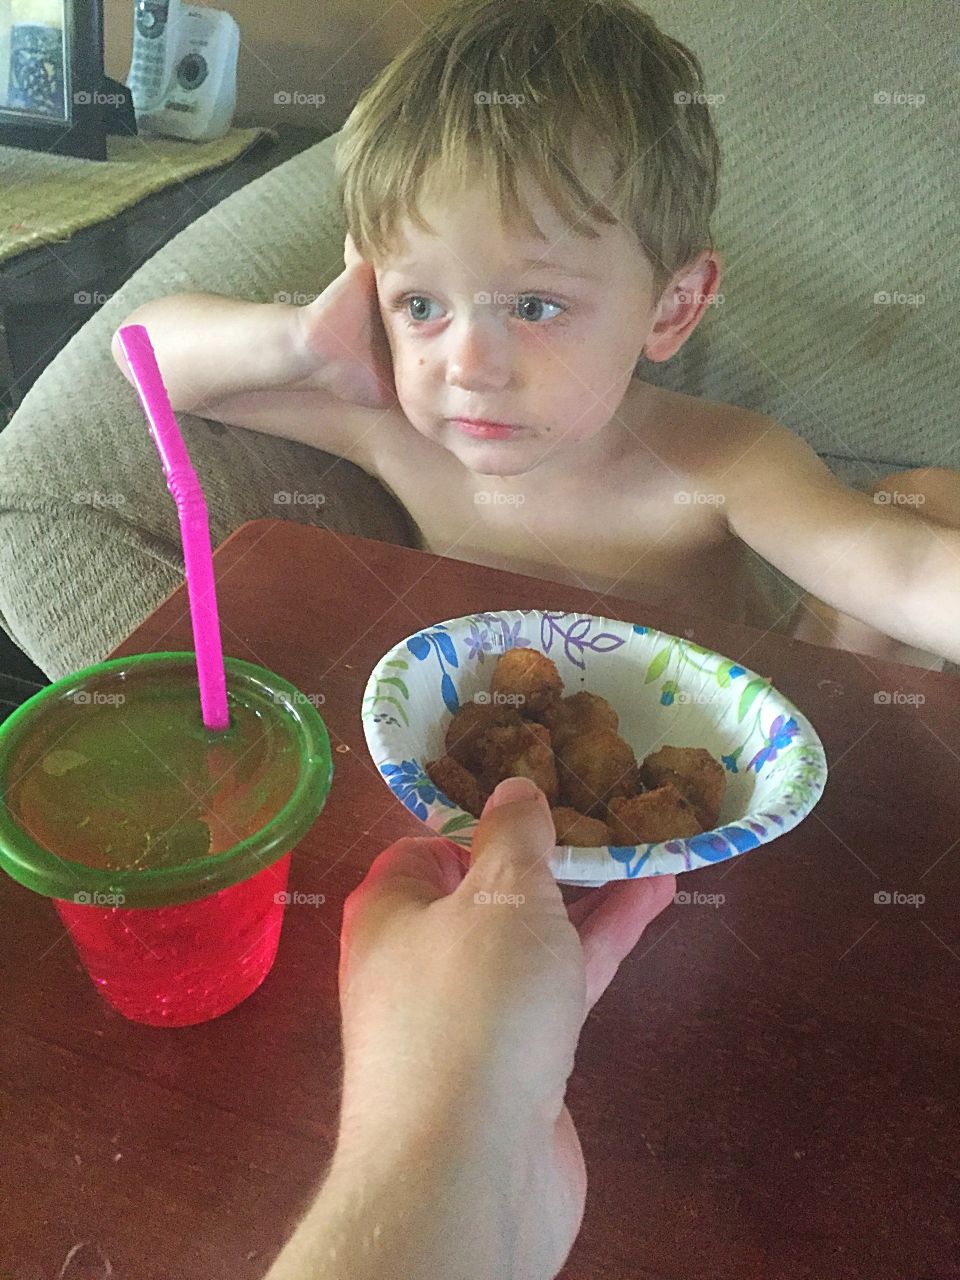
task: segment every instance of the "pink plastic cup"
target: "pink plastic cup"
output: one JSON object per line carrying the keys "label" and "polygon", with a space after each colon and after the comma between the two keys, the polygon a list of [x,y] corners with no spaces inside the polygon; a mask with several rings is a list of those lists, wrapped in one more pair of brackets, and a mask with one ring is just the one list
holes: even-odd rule
{"label": "pink plastic cup", "polygon": [[203,726],[198,699],[194,653],[143,654],[91,666],[40,691],[0,726],[0,864],[15,880],[51,898],[96,988],[113,1007],[132,1020],[158,1026],[186,1026],[216,1017],[232,1009],[260,986],[274,962],[282,924],[291,851],[320,815],[333,777],[329,740],[323,721],[309,699],[283,678],[254,664],[226,657],[230,728],[216,734]]}

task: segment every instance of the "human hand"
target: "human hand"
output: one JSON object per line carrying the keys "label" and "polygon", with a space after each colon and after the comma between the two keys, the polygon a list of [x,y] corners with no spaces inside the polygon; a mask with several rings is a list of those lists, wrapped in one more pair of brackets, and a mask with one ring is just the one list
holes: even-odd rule
{"label": "human hand", "polygon": [[359,255],[348,232],[344,249],[345,268],[313,302],[296,309],[296,324],[302,365],[310,371],[296,386],[321,387],[341,399],[372,408],[390,408],[398,403],[394,381],[392,356],[380,313],[374,267]]}
{"label": "human hand", "polygon": [[[546,797],[526,778],[503,782],[488,802],[474,836],[471,865],[465,870],[458,847],[439,837],[401,839],[379,855],[344,907],[339,975],[343,1024],[344,1088],[340,1143],[360,1166],[387,1142],[441,1128],[435,1148],[459,1168],[473,1161],[487,1172],[472,1181],[469,1203],[450,1206],[455,1241],[466,1241],[471,1214],[500,1224],[495,1236],[512,1242],[507,1274],[517,1278],[555,1276],[579,1231],[585,1202],[586,1178],[582,1149],[563,1099],[583,1021],[649,923],[672,901],[674,876],[615,882],[586,893],[567,909],[546,859],[556,841]],[[502,1223],[495,1204],[477,1204],[476,1182],[500,1191],[510,1221]],[[431,1211],[442,1217],[438,1194]]]}

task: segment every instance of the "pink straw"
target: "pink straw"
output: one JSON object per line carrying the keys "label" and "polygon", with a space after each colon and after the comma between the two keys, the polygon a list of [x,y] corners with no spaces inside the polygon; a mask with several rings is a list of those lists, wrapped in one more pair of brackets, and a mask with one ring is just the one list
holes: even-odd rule
{"label": "pink straw", "polygon": [[203,723],[208,730],[223,731],[229,727],[225,676],[209,530],[207,505],[172,409],[146,328],[140,324],[121,327],[118,335],[166,475],[167,485],[177,505],[184,554],[185,570],[195,648]]}

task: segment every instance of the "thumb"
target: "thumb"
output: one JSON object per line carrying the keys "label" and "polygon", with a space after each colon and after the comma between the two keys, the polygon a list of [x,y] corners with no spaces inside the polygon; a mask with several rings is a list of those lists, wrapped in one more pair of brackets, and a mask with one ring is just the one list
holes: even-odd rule
{"label": "thumb", "polygon": [[546,797],[531,779],[514,776],[501,782],[486,802],[472,840],[470,868],[463,881],[462,892],[467,894],[520,883],[550,885],[549,891],[560,897],[560,892],[547,862],[556,844],[555,828]]}

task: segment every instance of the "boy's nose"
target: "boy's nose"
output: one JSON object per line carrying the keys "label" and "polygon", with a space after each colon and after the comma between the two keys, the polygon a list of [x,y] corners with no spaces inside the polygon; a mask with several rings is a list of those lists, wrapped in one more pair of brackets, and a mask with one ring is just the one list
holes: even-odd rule
{"label": "boy's nose", "polygon": [[451,385],[473,390],[502,387],[509,380],[512,364],[512,355],[509,337],[502,326],[490,316],[476,320],[470,319],[453,337],[447,363],[447,381]]}

